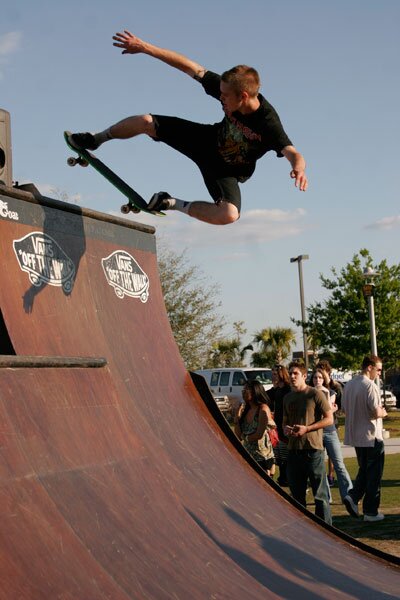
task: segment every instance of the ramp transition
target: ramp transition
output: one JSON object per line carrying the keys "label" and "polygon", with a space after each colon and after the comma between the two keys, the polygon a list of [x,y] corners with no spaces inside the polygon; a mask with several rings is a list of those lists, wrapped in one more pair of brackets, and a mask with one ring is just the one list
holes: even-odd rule
{"label": "ramp transition", "polygon": [[0,190],[0,412],[0,599],[113,599],[189,599],[342,598],[385,599],[398,597],[400,574],[396,564],[360,549],[303,513],[255,471],[214,419],[186,371],[175,345],[164,306],[157,268],[154,229],[8,188]]}

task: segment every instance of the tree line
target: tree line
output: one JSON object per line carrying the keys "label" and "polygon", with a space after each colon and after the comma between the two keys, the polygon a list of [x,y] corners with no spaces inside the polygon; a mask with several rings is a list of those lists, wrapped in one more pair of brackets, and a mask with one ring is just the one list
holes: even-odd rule
{"label": "tree line", "polygon": [[[362,249],[341,269],[332,266],[330,276],[320,274],[321,285],[327,292],[327,299],[312,303],[306,308],[307,320],[304,324],[292,318],[292,322],[298,326],[304,326],[315,361],[326,357],[337,369],[358,369],[364,356],[371,351],[370,324],[367,301],[363,293],[364,278],[363,273],[365,268],[372,268],[377,274],[374,279],[375,317],[378,352],[387,368],[398,368],[400,353],[400,265],[389,266],[385,260],[375,264],[368,250]],[[295,332],[292,328],[267,326],[245,340],[247,332],[242,321],[233,323],[231,336],[222,334],[227,325],[221,313],[221,303],[218,298],[219,287],[208,282],[198,267],[189,263],[184,253],[176,253],[169,248],[163,247],[159,253],[159,268],[166,308],[174,335],[182,357],[188,369],[228,367],[242,366],[246,360],[254,367],[263,367],[289,361],[296,338]]]}

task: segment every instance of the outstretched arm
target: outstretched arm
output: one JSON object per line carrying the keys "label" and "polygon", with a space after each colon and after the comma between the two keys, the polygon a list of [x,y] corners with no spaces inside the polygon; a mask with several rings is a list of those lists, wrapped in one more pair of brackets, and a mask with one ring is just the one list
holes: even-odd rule
{"label": "outstretched arm", "polygon": [[296,187],[298,187],[300,191],[306,191],[308,186],[308,181],[305,172],[306,163],[302,155],[298,152],[294,146],[286,146],[282,151],[282,153],[287,159],[290,163],[292,167],[291,173],[290,174],[291,178],[295,179],[295,183]]}
{"label": "outstretched arm", "polygon": [[190,76],[198,79],[202,78],[206,70],[203,66],[181,54],[174,51],[158,47],[142,40],[125,29],[122,33],[116,33],[113,37],[114,42],[113,45],[123,49],[122,54],[134,54],[143,53],[158,59],[175,68],[182,71]]}

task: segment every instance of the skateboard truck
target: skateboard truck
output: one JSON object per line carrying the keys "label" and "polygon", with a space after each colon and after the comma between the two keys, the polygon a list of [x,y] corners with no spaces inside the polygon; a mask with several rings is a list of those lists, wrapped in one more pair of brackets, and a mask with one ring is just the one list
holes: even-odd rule
{"label": "skateboard truck", "polygon": [[89,166],[89,162],[83,158],[79,156],[80,157],[69,157],[67,160],[67,164],[72,167],[78,165],[82,166],[80,167],[85,167]]}
{"label": "skateboard truck", "polygon": [[120,209],[123,214],[127,214],[130,212],[132,212],[136,214],[141,212],[141,209],[138,208],[132,204],[128,203],[124,204],[123,204]]}

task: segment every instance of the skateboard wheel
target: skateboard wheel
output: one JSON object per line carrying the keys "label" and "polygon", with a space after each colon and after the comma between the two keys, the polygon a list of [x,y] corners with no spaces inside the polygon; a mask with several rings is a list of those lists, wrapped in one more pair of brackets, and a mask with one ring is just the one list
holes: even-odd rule
{"label": "skateboard wheel", "polygon": [[140,213],[142,211],[139,208],[132,206],[130,207],[130,211],[136,214]]}
{"label": "skateboard wheel", "polygon": [[67,160],[67,164],[72,167],[76,165],[78,161],[77,160],[77,159],[73,157],[69,157]]}
{"label": "skateboard wheel", "polygon": [[125,204],[121,206],[121,209],[120,209],[123,214],[128,214],[130,212],[130,208],[129,204]]}
{"label": "skateboard wheel", "polygon": [[87,167],[89,166],[89,162],[85,159],[81,157],[80,156],[77,160],[77,161],[81,167]]}

